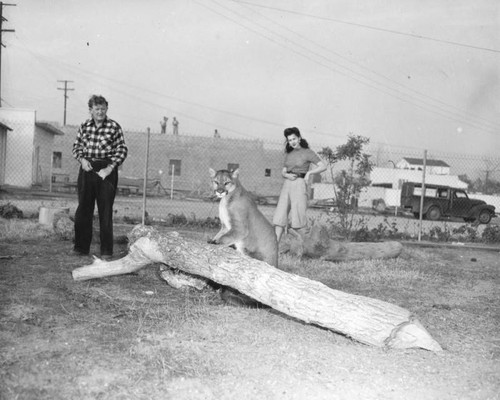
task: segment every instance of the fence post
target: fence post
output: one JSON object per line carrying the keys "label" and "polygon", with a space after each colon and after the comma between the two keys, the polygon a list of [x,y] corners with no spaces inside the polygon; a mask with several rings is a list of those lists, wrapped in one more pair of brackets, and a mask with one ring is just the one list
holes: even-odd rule
{"label": "fence post", "polygon": [[49,193],[52,193],[53,187],[52,183],[53,169],[53,152],[51,153],[50,164],[49,181]]}
{"label": "fence post", "polygon": [[424,150],[423,161],[422,186],[419,211],[419,222],[418,235],[418,239],[419,243],[421,241],[422,229],[423,212],[423,208],[425,193],[425,186],[426,168],[427,154],[427,150]]}
{"label": "fence post", "polygon": [[173,192],[174,182],[175,168],[175,164],[172,164],[171,184],[170,195],[170,199],[173,200]]}
{"label": "fence post", "polygon": [[150,133],[150,129],[148,126],[147,131],[147,137],[146,152],[145,163],[144,172],[143,193],[142,218],[142,225],[145,225],[146,213],[146,199],[147,185],[149,161],[149,155]]}

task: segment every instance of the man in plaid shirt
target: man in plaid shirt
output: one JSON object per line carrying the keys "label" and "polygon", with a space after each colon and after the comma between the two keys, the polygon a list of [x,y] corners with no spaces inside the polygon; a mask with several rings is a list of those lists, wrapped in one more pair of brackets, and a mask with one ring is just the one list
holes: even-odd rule
{"label": "man in plaid shirt", "polygon": [[113,206],[118,184],[118,166],[122,164],[127,157],[128,149],[125,143],[122,129],[118,123],[107,117],[108,103],[104,97],[93,94],[88,103],[91,118],[80,125],[72,151],[73,155],[81,164],[77,183],[78,193],[78,207],[75,214],[75,241],[73,255],[89,255],[93,231],[92,227],[95,204],[97,203],[100,227],[100,243],[101,258],[105,260],[111,260],[113,253]]}

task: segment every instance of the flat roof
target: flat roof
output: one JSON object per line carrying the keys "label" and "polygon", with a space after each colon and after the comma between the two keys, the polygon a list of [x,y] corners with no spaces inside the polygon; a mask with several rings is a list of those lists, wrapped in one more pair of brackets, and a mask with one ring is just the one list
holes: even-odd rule
{"label": "flat roof", "polygon": [[64,135],[64,132],[53,125],[47,122],[37,122],[36,121],[35,126],[45,130],[46,131],[55,135]]}

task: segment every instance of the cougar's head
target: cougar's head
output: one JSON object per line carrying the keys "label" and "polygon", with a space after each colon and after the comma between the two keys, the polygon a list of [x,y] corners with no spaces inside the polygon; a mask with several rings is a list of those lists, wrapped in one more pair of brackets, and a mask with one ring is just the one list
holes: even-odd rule
{"label": "cougar's head", "polygon": [[239,173],[238,169],[232,172],[227,170],[222,170],[216,171],[210,168],[209,170],[212,181],[212,186],[215,194],[218,198],[222,198],[230,193],[236,189],[237,185],[237,178]]}

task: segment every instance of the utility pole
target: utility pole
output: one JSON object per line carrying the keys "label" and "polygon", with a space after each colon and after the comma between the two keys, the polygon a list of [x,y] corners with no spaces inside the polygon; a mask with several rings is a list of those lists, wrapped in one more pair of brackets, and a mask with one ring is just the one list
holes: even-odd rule
{"label": "utility pole", "polygon": [[67,101],[68,97],[66,92],[74,90],[73,88],[68,88],[68,83],[71,82],[71,83],[74,81],[62,80],[58,80],[58,82],[64,82],[64,88],[58,88],[58,90],[64,90],[64,109],[63,126],[67,125],[66,124],[66,117]]}
{"label": "utility pole", "polygon": [[2,33],[5,32],[15,32],[15,30],[11,29],[3,29],[2,26],[4,21],[9,21],[4,17],[3,16],[3,7],[6,6],[16,6],[16,4],[14,4],[4,3],[0,1],[0,108],[1,106],[1,98],[2,100],[1,91],[1,71],[2,61],[1,57],[2,51],[2,47],[7,47],[3,44],[2,39]]}
{"label": "utility pole", "polygon": [[484,162],[486,167],[487,168],[481,172],[485,172],[485,179],[482,189],[481,187],[481,192],[485,194],[492,194],[492,186],[490,189],[490,180],[493,184],[494,182],[491,178],[492,174],[500,170],[500,163],[498,162],[493,162],[493,161],[489,159],[485,159]]}

